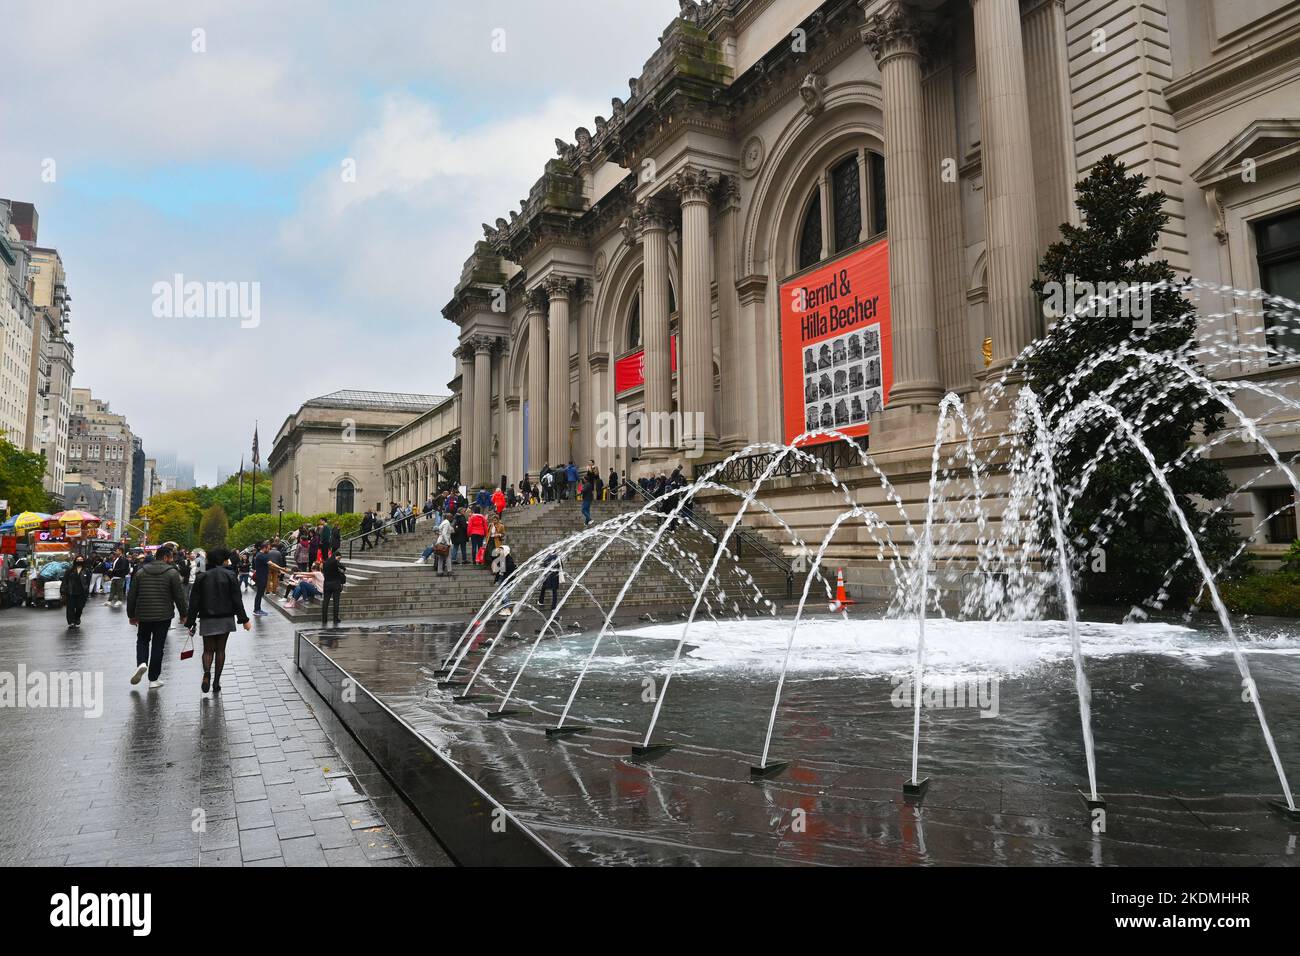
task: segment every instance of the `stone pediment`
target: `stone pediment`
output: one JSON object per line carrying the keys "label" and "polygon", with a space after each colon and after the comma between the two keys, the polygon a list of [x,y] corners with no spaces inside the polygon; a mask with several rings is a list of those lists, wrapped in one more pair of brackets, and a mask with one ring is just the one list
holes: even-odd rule
{"label": "stone pediment", "polygon": [[1230,140],[1193,172],[1192,177],[1202,188],[1230,189],[1235,185],[1257,181],[1276,169],[1287,167],[1300,160],[1300,119],[1260,119],[1253,122]]}

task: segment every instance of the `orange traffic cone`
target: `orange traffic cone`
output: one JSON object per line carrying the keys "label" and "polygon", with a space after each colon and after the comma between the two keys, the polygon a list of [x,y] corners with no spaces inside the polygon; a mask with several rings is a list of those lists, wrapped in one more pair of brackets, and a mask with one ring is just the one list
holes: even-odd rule
{"label": "orange traffic cone", "polygon": [[837,572],[836,596],[829,608],[833,611],[839,611],[844,609],[849,605],[856,603],[848,597],[845,588],[842,567]]}

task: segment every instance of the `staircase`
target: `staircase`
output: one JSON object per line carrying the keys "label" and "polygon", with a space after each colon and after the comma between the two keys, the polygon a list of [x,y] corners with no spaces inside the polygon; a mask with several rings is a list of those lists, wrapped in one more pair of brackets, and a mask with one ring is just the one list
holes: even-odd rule
{"label": "staircase", "polygon": [[[414,563],[433,540],[433,524],[421,517],[413,534],[390,534],[382,544],[364,551],[354,544],[351,558],[342,555],[349,579],[340,601],[342,620],[442,616],[462,618],[478,610],[495,590],[490,570],[472,565],[452,565],[453,577],[437,577],[432,564]],[[688,609],[716,549],[712,537],[683,518],[663,538],[624,598],[622,608]],[[754,540],[744,536],[737,540],[739,555],[723,555],[706,598],[710,608],[755,612],[787,596],[787,572],[760,553]],[[506,542],[518,564],[584,527],[578,502],[562,501],[505,511]],[[565,605],[571,610],[610,609],[659,523],[643,517],[634,540],[615,540],[580,581],[588,592],[576,591]],[[641,509],[641,501],[593,502],[592,517],[594,525]],[[282,593],[266,600],[296,623],[308,624],[320,620],[319,602],[295,608],[285,608]],[[563,560],[568,575],[578,574],[606,539],[586,542]]]}

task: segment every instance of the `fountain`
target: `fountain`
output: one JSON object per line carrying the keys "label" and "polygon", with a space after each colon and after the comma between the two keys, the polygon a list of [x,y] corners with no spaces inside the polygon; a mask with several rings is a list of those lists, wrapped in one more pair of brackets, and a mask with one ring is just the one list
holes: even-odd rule
{"label": "fountain", "polygon": [[[731,760],[744,784],[781,789],[803,760],[818,773],[859,759],[873,781],[885,778],[916,815],[932,802],[935,781],[1002,773],[1019,788],[1067,780],[1092,817],[1139,787],[1158,789],[1165,771],[1142,756],[1124,708],[1166,695],[1171,675],[1200,695],[1205,716],[1179,702],[1173,724],[1194,725],[1213,740],[1204,770],[1176,761],[1177,775],[1221,792],[1246,771],[1240,743],[1251,722],[1198,675],[1232,659],[1262,747],[1249,779],[1285,822],[1300,819],[1285,768],[1297,759],[1300,628],[1262,635],[1229,612],[1220,584],[1252,537],[1283,509],[1246,522],[1240,500],[1269,476],[1300,491],[1289,453],[1278,448],[1279,415],[1300,420],[1300,400],[1282,384],[1245,375],[1243,367],[1277,358],[1280,346],[1234,339],[1227,317],[1297,313],[1295,302],[1191,281],[1177,289],[1188,297],[1222,296],[1253,305],[1207,317],[1205,338],[1171,350],[1157,346],[1161,329],[1155,326],[1093,356],[1058,385],[1050,402],[1028,382],[1041,341],[975,394],[942,398],[929,451],[929,476],[900,489],[886,467],[861,446],[853,470],[826,468],[812,443],[845,437],[832,428],[809,431],[788,444],[756,442],[699,471],[697,480],[576,532],[523,561],[451,641],[437,674],[460,704],[480,705],[498,733],[536,735],[574,768],[570,739],[592,758],[642,768],[670,766],[716,783]],[[1134,503],[1148,494],[1167,509],[1182,550],[1170,566],[1143,569],[1164,583],[1116,623],[1081,602],[1081,571],[1124,528],[1141,520]],[[1198,467],[1235,440],[1256,449],[1261,467],[1217,499],[1191,507],[1175,488],[1180,470]],[[876,600],[826,611],[810,598],[819,586],[830,599],[836,561],[878,567]],[[756,531],[791,562],[794,584],[783,607],[765,593],[743,551]],[[1223,415],[1223,425],[1165,462],[1153,450],[1163,424],[1187,409]],[[1075,517],[1105,465],[1120,453],[1141,464],[1130,485],[1084,527]],[[685,609],[681,621],[632,625],[618,618],[650,577]],[[1199,543],[1211,523],[1235,513],[1244,538],[1233,555],[1210,557]],[[1194,570],[1209,616],[1169,610],[1175,576]],[[793,468],[830,518],[812,526],[785,480]],[[1080,435],[1100,436],[1099,453],[1064,473],[1064,450]],[[946,714],[946,701],[990,681],[976,714]],[[557,563],[566,575],[549,613],[532,603]],[[993,738],[982,736],[982,721],[1000,707],[1016,714]],[[540,618],[532,640],[507,641],[524,613]],[[763,455],[751,481],[728,479],[735,462]],[[590,615],[591,627],[572,632],[559,625],[572,606]],[[1288,731],[1275,738],[1264,709],[1266,695]],[[1059,323],[1068,335],[1082,329],[1083,304]],[[466,728],[479,749],[513,746]],[[650,711],[643,726],[630,698],[636,692]],[[765,718],[761,747],[744,729]],[[721,511],[721,522],[695,520],[708,508]],[[589,811],[599,789],[580,783]],[[1053,723],[1065,712],[1074,724],[1068,734]],[[610,637],[619,644],[616,657],[600,654]],[[964,745],[985,756],[965,766]],[[1091,385],[1101,371],[1114,374],[1102,388]],[[1019,697],[997,697],[1003,680]],[[1056,694],[1068,685],[1070,708]]]}

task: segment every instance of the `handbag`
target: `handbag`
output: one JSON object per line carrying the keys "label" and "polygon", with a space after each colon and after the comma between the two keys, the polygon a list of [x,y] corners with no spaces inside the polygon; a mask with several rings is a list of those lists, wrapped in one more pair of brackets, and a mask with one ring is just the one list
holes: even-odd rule
{"label": "handbag", "polygon": [[439,543],[434,545],[434,554],[441,556],[447,556],[450,552],[450,545],[441,543]]}
{"label": "handbag", "polygon": [[193,634],[190,634],[186,644],[180,653],[180,660],[186,660],[194,656],[194,641]]}

